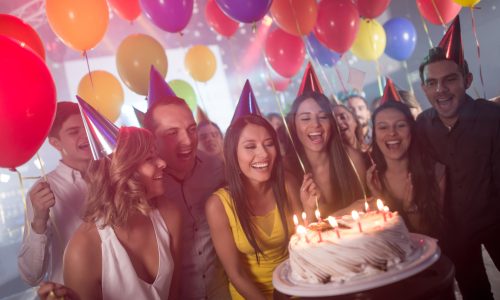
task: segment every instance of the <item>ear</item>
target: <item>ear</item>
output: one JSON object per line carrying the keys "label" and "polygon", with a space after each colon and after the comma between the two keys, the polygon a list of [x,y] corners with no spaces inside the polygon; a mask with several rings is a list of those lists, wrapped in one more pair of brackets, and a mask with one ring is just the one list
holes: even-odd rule
{"label": "ear", "polygon": [[48,140],[51,145],[59,151],[62,152],[62,148],[63,150],[61,143],[59,139],[55,137],[49,137]]}
{"label": "ear", "polygon": [[473,79],[473,75],[472,73],[468,73],[465,77],[464,79],[465,81],[465,89],[467,89],[471,86]]}

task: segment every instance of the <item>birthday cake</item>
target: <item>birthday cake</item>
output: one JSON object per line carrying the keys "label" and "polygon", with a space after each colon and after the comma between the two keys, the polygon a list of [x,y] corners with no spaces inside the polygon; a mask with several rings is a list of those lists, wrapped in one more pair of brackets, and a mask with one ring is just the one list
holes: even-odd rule
{"label": "birthday cake", "polygon": [[296,233],[291,237],[289,245],[289,260],[292,279],[299,282],[316,283],[345,282],[355,278],[384,272],[404,262],[415,250],[416,246],[411,242],[409,232],[402,218],[395,212],[378,212],[374,211],[354,216],[346,216],[336,219],[332,217],[312,224],[306,227],[300,225]]}

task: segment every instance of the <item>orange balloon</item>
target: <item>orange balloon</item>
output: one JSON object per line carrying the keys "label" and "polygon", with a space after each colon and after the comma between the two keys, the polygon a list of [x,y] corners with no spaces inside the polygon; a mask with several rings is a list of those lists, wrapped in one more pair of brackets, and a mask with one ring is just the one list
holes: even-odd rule
{"label": "orange balloon", "polygon": [[92,49],[101,41],[104,36],[108,26],[109,20],[109,12],[107,4],[105,0],[46,0],[46,14],[50,26],[56,35],[68,46],[76,50],[85,51]]}
{"label": "orange balloon", "polygon": [[118,73],[121,79],[131,90],[140,95],[148,95],[149,79],[151,66],[155,67],[164,78],[168,69],[168,62],[165,50],[161,44],[157,40],[150,36],[143,34],[133,34],[126,37],[121,43],[118,48],[116,56],[116,62]]}
{"label": "orange balloon", "polygon": [[298,36],[308,35],[313,29],[316,23],[318,12],[316,0],[274,0],[270,10],[272,17],[280,28],[290,34]]}
{"label": "orange balloon", "polygon": [[197,81],[205,82],[211,79],[215,73],[216,69],[216,60],[215,56],[212,52],[207,46],[201,45],[195,45],[190,48],[187,53],[184,61],[186,69],[188,70],[192,78]]}
{"label": "orange balloon", "polygon": [[109,72],[100,70],[96,71],[92,71],[90,74],[92,78],[92,83],[89,74],[85,75],[80,81],[77,94],[86,101],[100,113],[109,120],[113,122],[117,120],[121,112],[121,107],[124,102],[124,92],[119,81]]}

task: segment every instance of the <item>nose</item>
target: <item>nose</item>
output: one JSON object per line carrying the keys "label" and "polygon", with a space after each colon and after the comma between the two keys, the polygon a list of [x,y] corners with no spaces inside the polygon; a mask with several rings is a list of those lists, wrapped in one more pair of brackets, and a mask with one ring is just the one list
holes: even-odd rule
{"label": "nose", "polygon": [[257,147],[257,155],[258,157],[267,158],[269,154],[269,150],[263,145],[261,145]]}
{"label": "nose", "polygon": [[178,134],[178,139],[180,144],[185,146],[189,146],[193,144],[193,142],[190,135],[187,130],[180,130]]}
{"label": "nose", "polygon": [[447,87],[445,83],[443,82],[445,81],[438,81],[436,88],[436,91],[439,92],[447,90]]}
{"label": "nose", "polygon": [[159,169],[163,169],[166,168],[166,164],[167,166],[166,162],[162,159],[161,158],[157,158],[157,166]]}
{"label": "nose", "polygon": [[394,126],[390,126],[392,127],[389,127],[389,135],[394,136],[396,135],[396,128]]}

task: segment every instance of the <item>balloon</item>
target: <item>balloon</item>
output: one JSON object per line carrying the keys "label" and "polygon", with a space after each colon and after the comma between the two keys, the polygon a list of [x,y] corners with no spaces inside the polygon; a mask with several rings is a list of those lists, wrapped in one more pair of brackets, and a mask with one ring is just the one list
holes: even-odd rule
{"label": "balloon", "polygon": [[126,20],[131,21],[135,20],[141,13],[141,9],[139,4],[139,0],[108,0],[108,1],[110,5],[117,14],[122,18]]}
{"label": "balloon", "polygon": [[390,20],[386,22],[383,26],[385,30],[387,38],[385,52],[388,56],[396,60],[400,61],[404,61],[410,58],[414,51],[416,46],[417,39],[417,35],[416,30],[412,23],[407,18],[398,17]]}
{"label": "balloon", "polygon": [[208,0],[205,9],[205,15],[207,22],[211,27],[215,31],[220,34],[227,37],[231,37],[237,30],[239,26],[239,23],[226,16],[218,6],[215,0]]}
{"label": "balloon", "polygon": [[384,52],[386,44],[386,34],[383,27],[374,19],[363,19],[360,24],[360,28],[358,34],[354,43],[351,49],[352,53],[361,59],[366,60],[375,60],[379,58]]}
{"label": "balloon", "polygon": [[288,87],[292,80],[289,78],[278,78],[274,79],[268,79],[267,81],[268,85],[272,88],[274,84],[274,89],[279,92],[281,92],[285,91]]}
{"label": "balloon", "polygon": [[25,163],[33,156],[43,143],[52,125],[56,107],[56,94],[55,85],[50,72],[41,57],[30,49],[20,46],[18,41],[0,35],[0,47],[2,55],[0,55],[0,64],[2,69],[0,76],[0,167],[9,168],[15,168]]}
{"label": "balloon", "polygon": [[354,4],[352,4],[350,0],[340,0],[332,1],[324,0],[319,3],[318,10],[318,16],[316,25],[314,29],[314,34],[322,44],[338,53],[343,53],[350,49],[356,37],[359,26],[359,14],[357,9]]}
{"label": "balloon", "polygon": [[14,40],[19,42],[21,46],[27,45],[29,47],[35,52],[45,61],[45,52],[44,47],[40,38],[36,31],[30,26],[26,23],[20,19],[14,16],[5,14],[0,14],[0,34],[11,38]]}
{"label": "balloon", "polygon": [[91,78],[90,78],[89,74],[85,75],[79,82],[77,94],[106,118],[112,122],[117,120],[121,112],[121,107],[124,101],[124,93],[120,83],[111,73],[104,71],[98,70],[90,72]]}
{"label": "balloon", "polygon": [[278,28],[268,34],[265,44],[265,54],[268,62],[277,73],[284,77],[290,78],[294,76],[300,69],[304,61],[305,49],[302,39],[296,36],[287,33]]}
{"label": "balloon", "polygon": [[263,18],[268,11],[271,5],[272,0],[215,0],[221,9],[226,15],[235,20],[240,22],[247,23],[253,23],[258,21]]}
{"label": "balloon", "polygon": [[203,45],[195,45],[190,48],[187,53],[185,59],[184,63],[186,68],[190,74],[193,79],[201,82],[205,82],[211,79],[215,73],[217,64],[215,56],[209,48]]}
{"label": "balloon", "polygon": [[148,95],[150,69],[152,65],[157,69],[164,78],[167,72],[168,66],[167,56],[163,47],[159,42],[150,36],[143,34],[133,34],[126,37],[121,43],[118,48],[116,56],[116,62],[118,73],[121,79],[131,90],[140,95]]}
{"label": "balloon", "polygon": [[140,4],[144,13],[156,26],[165,31],[172,33],[180,32],[186,27],[192,17],[193,9],[193,0],[140,0]]}
{"label": "balloon", "polygon": [[173,80],[168,83],[174,92],[175,92],[176,96],[185,100],[191,110],[193,111],[195,110],[197,106],[197,102],[196,95],[194,90],[189,83],[183,80]]}
{"label": "balloon", "polygon": [[473,7],[481,1],[479,0],[452,0],[456,3],[462,6],[467,7]]}
{"label": "balloon", "polygon": [[[461,6],[451,0],[416,0],[417,7],[423,17],[430,22],[437,25],[442,25],[441,19],[445,24],[449,22],[460,12]],[[437,15],[436,8],[439,13]]]}
{"label": "balloon", "polygon": [[318,11],[316,0],[274,0],[270,10],[272,17],[280,28],[290,34],[300,36],[309,34],[313,29],[317,19]]}
{"label": "balloon", "polygon": [[357,6],[359,13],[361,17],[373,19],[379,16],[387,9],[389,5],[391,0],[357,0]]}
{"label": "balloon", "polygon": [[341,55],[327,48],[320,43],[312,33],[308,35],[307,40],[309,44],[309,48],[311,56],[317,59],[319,63],[325,66],[329,66],[330,67],[334,65],[341,59]]}
{"label": "balloon", "polygon": [[76,50],[85,51],[92,49],[99,43],[104,36],[108,26],[109,20],[109,14],[108,7],[105,0],[73,0],[69,1],[51,0],[46,0],[46,13],[49,24],[58,37],[61,38],[66,45]]}

